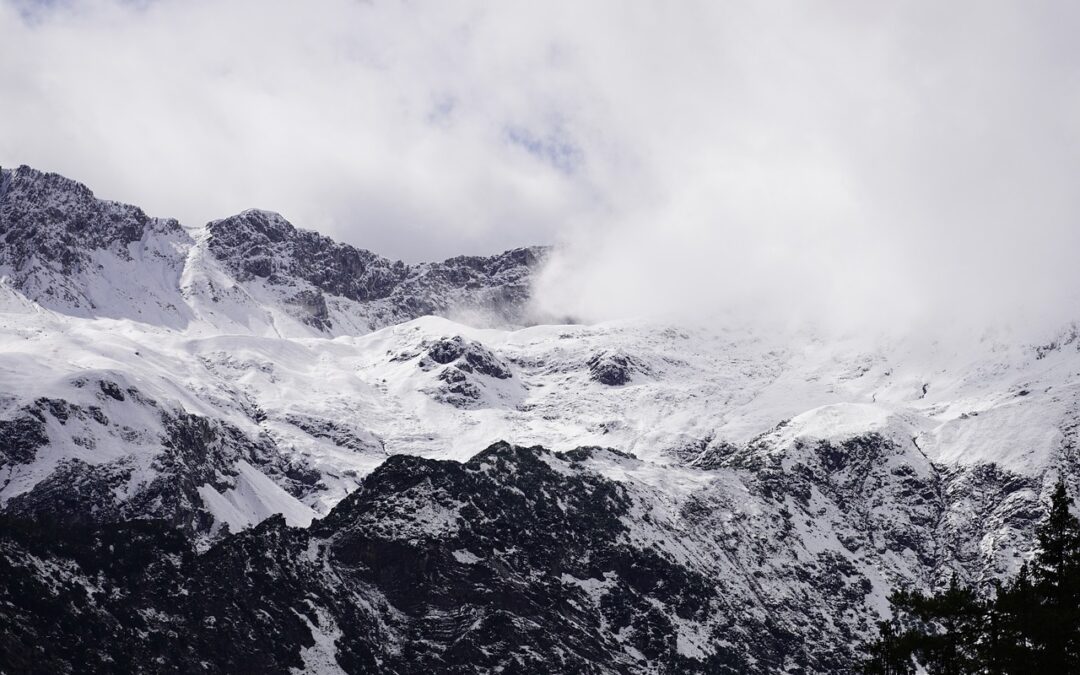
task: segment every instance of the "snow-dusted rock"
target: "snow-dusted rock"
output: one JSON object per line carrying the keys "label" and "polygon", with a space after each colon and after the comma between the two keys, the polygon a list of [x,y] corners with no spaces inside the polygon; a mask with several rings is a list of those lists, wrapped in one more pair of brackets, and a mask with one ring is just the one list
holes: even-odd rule
{"label": "snow-dusted rock", "polygon": [[187,231],[174,220],[150,218],[138,207],[97,199],[87,187],[68,178],[23,166],[0,171],[0,278],[6,277],[8,285],[43,307],[78,316],[129,319],[155,325],[209,332],[250,332],[292,336],[357,334],[429,314],[464,317],[492,325],[519,325],[530,320],[529,296],[531,275],[547,254],[543,247],[516,249],[491,257],[460,256],[441,262],[406,265],[298,228],[273,212],[251,210],[208,224],[200,230]]}

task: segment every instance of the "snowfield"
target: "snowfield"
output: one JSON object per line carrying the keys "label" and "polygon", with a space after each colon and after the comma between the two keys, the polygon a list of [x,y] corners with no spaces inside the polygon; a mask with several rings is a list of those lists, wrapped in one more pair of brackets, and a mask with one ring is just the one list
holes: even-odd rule
{"label": "snowfield", "polygon": [[[85,381],[111,381],[167,408],[224,421],[253,438],[268,437],[285,457],[319,473],[320,488],[291,499],[270,481],[251,480],[253,468],[244,463],[239,486],[224,495],[209,487],[201,489],[207,509],[235,530],[279,511],[298,522],[328,511],[389,454],[406,454],[463,461],[495,441],[506,440],[562,451],[595,444],[632,454],[661,470],[696,471],[709,456],[761,442],[782,455],[798,442],[841,441],[875,432],[898,444],[912,444],[932,462],[959,466],[992,463],[1012,472],[1035,477],[1055,468],[1070,439],[1066,431],[1076,416],[1080,353],[1071,346],[1042,354],[1021,345],[974,345],[981,355],[936,353],[917,361],[895,354],[859,350],[845,343],[768,339],[633,323],[539,326],[511,330],[471,328],[440,317],[427,316],[359,336],[289,338],[211,333],[207,324],[183,331],[127,320],[76,318],[45,310],[7,286],[0,318],[0,382],[4,383],[3,416],[9,417],[37,399],[58,399],[85,406],[101,405],[101,391]],[[130,458],[144,468],[131,479],[146,482],[153,451],[145,440],[161,433],[160,422],[138,401],[104,399],[109,428],[48,424],[49,445],[31,464],[4,467],[0,484],[3,503],[32,488],[65,459],[78,459],[92,464]],[[440,340],[463,338],[506,364],[511,376],[500,378],[433,361],[428,353]],[[596,381],[588,362],[609,352],[631,357],[629,383],[613,386]],[[462,375],[461,384],[439,378],[447,370]]]}

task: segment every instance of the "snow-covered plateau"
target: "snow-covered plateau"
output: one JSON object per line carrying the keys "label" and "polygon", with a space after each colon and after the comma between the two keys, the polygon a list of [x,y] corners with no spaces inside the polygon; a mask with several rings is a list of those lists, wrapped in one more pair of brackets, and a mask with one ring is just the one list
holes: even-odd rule
{"label": "snow-covered plateau", "polygon": [[1069,325],[1035,346],[992,332],[966,345],[925,344],[913,339],[827,339],[807,330],[772,333],[735,326],[678,326],[639,321],[560,325],[534,311],[529,283],[549,254],[543,247],[408,266],[294,227],[277,214],[252,210],[193,230],[96,197],[76,181],[22,167],[0,172],[0,624],[0,671],[114,672],[850,672],[893,586],[936,587],[954,575],[982,587],[1015,571],[1030,552],[1050,487],[1060,475],[1079,489],[1080,339]]}

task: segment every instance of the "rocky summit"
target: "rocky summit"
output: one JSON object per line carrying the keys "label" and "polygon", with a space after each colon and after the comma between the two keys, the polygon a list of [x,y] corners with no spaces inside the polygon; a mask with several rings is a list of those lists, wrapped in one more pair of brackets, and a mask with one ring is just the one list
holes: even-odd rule
{"label": "rocky summit", "polygon": [[655,322],[553,323],[535,310],[533,283],[555,251],[540,247],[426,263],[402,263],[294,226],[278,214],[254,209],[195,228],[104,199],[68,178],[23,167],[0,170],[0,673],[853,673],[862,643],[875,634],[891,589],[941,590],[954,578],[986,593],[1030,559],[1053,484],[1061,477],[1073,494],[1080,492],[1080,330],[1068,324],[1032,345],[999,330],[960,347],[892,339],[822,337],[809,328],[780,332],[730,325],[662,325]]}

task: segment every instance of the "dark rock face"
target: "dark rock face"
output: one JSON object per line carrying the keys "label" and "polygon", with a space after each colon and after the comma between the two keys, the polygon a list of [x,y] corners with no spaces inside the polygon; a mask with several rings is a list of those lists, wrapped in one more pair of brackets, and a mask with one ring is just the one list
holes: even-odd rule
{"label": "dark rock face", "polygon": [[17,417],[7,420],[0,420],[0,468],[11,466],[15,464],[25,464],[33,461],[36,455],[36,450],[48,443],[43,413],[34,408],[21,410]]}
{"label": "dark rock face", "polygon": [[314,437],[328,439],[338,446],[359,452],[368,453],[385,454],[384,442],[369,431],[352,427],[343,423],[323,418],[297,414],[290,414],[284,420]]}
{"label": "dark rock face", "polygon": [[15,495],[0,506],[0,513],[19,518],[48,520],[88,526],[146,518],[160,520],[190,536],[206,538],[215,524],[198,491],[205,484],[223,492],[233,486],[238,461],[248,461],[297,498],[325,488],[318,475],[306,466],[287,459],[266,437],[252,438],[225,422],[162,407],[133,388],[123,389],[112,381],[100,380],[97,400],[121,403],[148,412],[161,422],[152,436],[111,421],[101,407],[79,405],[56,399],[42,398],[21,409],[9,420],[0,420],[0,471],[11,477],[12,470],[33,463],[38,449],[49,444],[48,420],[69,432],[74,442],[93,455],[96,437],[126,439],[156,448],[148,467],[138,465],[134,456],[94,462],[73,458],[60,461],[27,491]]}
{"label": "dark rock face", "polygon": [[442,385],[432,392],[436,398],[456,407],[465,408],[471,407],[479,402],[483,396],[483,389],[472,381],[465,372],[457,368],[445,368],[439,372],[438,378]]}
{"label": "dark rock face", "polygon": [[422,673],[426,672],[679,673],[769,672],[777,662],[768,652],[795,648],[784,634],[746,616],[757,632],[755,652],[718,628],[706,628],[715,647],[708,654],[686,655],[680,645],[680,624],[709,626],[714,616],[730,612],[713,579],[669,553],[636,543],[631,535],[635,498],[621,485],[577,465],[600,450],[582,450],[559,458],[541,449],[497,444],[464,464],[393,456],[323,520],[306,530],[288,528],[279,516],[227,538],[202,556],[194,556],[179,531],[155,520],[73,529],[47,521],[5,520],[0,534],[0,665],[6,672],[283,672],[303,667],[318,639],[329,640],[328,655],[346,672]]}
{"label": "dark rock face", "polygon": [[464,339],[460,335],[441,339],[434,343],[421,346],[426,350],[417,363],[422,370],[431,370],[441,365],[445,367],[440,370],[437,377],[442,384],[430,392],[436,399],[460,408],[469,408],[481,404],[486,386],[485,379],[500,380],[511,380],[514,376],[511,367],[479,342]]}
{"label": "dark rock face", "polygon": [[[83,525],[118,522],[139,518],[159,519],[192,535],[209,531],[213,521],[203,506],[197,489],[205,483],[227,489],[227,478],[235,474],[233,467],[238,459],[253,459],[258,453],[250,441],[237,431],[218,422],[194,415],[162,413],[165,434],[160,440],[162,449],[153,462],[153,477],[148,483],[129,486],[138,468],[127,458],[93,464],[77,459],[63,461],[31,490],[13,497],[3,508],[3,513],[16,517],[51,520]],[[70,406],[60,414],[72,417],[87,415],[86,411],[76,406]]]}
{"label": "dark rock face", "polygon": [[[187,235],[175,220],[151,218],[137,207],[99,199],[84,185],[56,174],[39,172],[25,165],[14,169],[0,169],[0,265],[16,286],[31,298],[48,307],[94,309],[94,303],[72,278],[80,274],[93,274],[96,266],[92,255],[97,251],[108,251],[122,261],[132,261],[129,246],[150,238],[187,240]],[[179,262],[162,258],[165,266]],[[154,252],[145,255],[164,255]]]}
{"label": "dark rock face", "polygon": [[460,358],[465,353],[466,345],[464,339],[459,336],[451,338],[445,338],[438,341],[429,348],[427,354],[435,363],[446,365]]}
{"label": "dark rock face", "polygon": [[0,177],[0,249],[8,263],[18,268],[34,257],[57,264],[62,272],[69,273],[87,260],[85,251],[121,246],[141,239],[153,220],[137,207],[97,199],[86,186],[56,174],[39,172],[24,165],[13,170],[4,170]]}
{"label": "dark rock face", "polygon": [[333,325],[331,320],[325,295],[320,292],[305,290],[299,292],[290,299],[290,304],[296,307],[301,318],[307,324],[324,331],[329,330]]}
{"label": "dark rock face", "polygon": [[[728,454],[726,464],[758,462],[739,496],[704,484],[673,507],[666,497],[637,483],[611,480],[605,466],[633,470],[639,460],[611,450],[584,448],[561,454],[499,442],[463,464],[404,456],[391,456],[325,518],[306,529],[288,528],[280,516],[223,539],[207,552],[196,556],[188,530],[162,520],[89,522],[74,529],[41,512],[0,515],[0,668],[6,672],[287,672],[317,663],[335,664],[347,673],[535,673],[853,673],[854,647],[874,624],[869,601],[877,586],[897,572],[944,576],[965,552],[948,550],[950,541],[979,541],[978,525],[955,515],[971,512],[984,519],[1010,518],[1018,529],[1041,513],[1037,504],[1025,513],[1027,482],[991,467],[946,477],[882,436],[870,435],[839,444],[825,442],[794,447],[780,463],[749,447]],[[828,522],[838,545],[799,534],[810,519]],[[186,435],[203,434],[197,423]]]}
{"label": "dark rock face", "polygon": [[602,384],[610,386],[622,386],[630,383],[635,372],[646,372],[646,368],[633,357],[620,353],[603,353],[592,356],[587,363],[591,379]]}
{"label": "dark rock face", "polygon": [[[713,469],[736,468],[752,474],[752,488],[771,499],[788,498],[793,518],[807,518],[834,534],[852,556],[895,555],[905,560],[905,571],[884,571],[891,584],[942,586],[954,574],[967,583],[990,591],[994,581],[1016,570],[1023,550],[1029,550],[1043,509],[1039,501],[1041,479],[1012,473],[992,464],[947,466],[931,463],[912,441],[900,442],[874,432],[840,441],[799,441],[782,453],[762,439],[742,448],[719,445],[702,454]],[[994,540],[994,555],[980,549],[991,535]],[[834,506],[822,510],[822,500]]]}
{"label": "dark rock face", "polygon": [[411,318],[428,314],[448,314],[458,312],[480,312],[509,324],[527,323],[529,319],[528,308],[533,273],[545,260],[549,250],[545,246],[514,249],[494,256],[460,256],[441,262],[424,264],[416,267],[413,274],[392,294],[395,305],[404,308]]}
{"label": "dark rock face", "polygon": [[459,335],[451,338],[444,338],[435,343],[428,348],[427,355],[434,363],[445,365],[453,363],[458,370],[467,373],[475,373],[498,379],[508,379],[514,376],[509,366],[480,343],[473,341],[467,341]]}
{"label": "dark rock face", "polygon": [[426,315],[462,312],[480,312],[505,322],[519,322],[524,320],[532,271],[541,263],[547,250],[540,247],[517,249],[492,257],[455,257],[443,262],[412,265],[386,259],[371,252],[340,243],[316,233],[298,229],[278,214],[252,210],[210,224],[209,249],[240,282],[260,278],[273,285],[291,286],[302,280],[318,291],[301,291],[291,302],[301,308],[304,321],[324,331],[332,327],[323,293],[362,303],[383,302],[373,318],[377,327]]}
{"label": "dark rock face", "polygon": [[155,652],[168,648],[168,632],[148,633],[146,641],[136,635],[146,625],[145,604],[133,599],[153,587],[159,593],[176,592],[177,568],[193,559],[189,541],[180,533],[156,521],[140,521],[96,527],[76,527],[39,520],[22,520],[0,515],[0,668],[9,673],[163,672],[154,662]]}
{"label": "dark rock face", "polygon": [[[95,405],[83,406],[73,404],[61,399],[42,397],[16,410],[11,418],[0,420],[0,470],[20,464],[30,464],[36,459],[38,450],[48,444],[47,419],[52,417],[61,425],[67,425],[69,421],[100,426],[107,426],[111,423],[100,407]],[[73,441],[85,447],[93,447],[94,441],[88,437],[75,436]]]}
{"label": "dark rock face", "polygon": [[361,302],[385,298],[410,272],[404,263],[390,261],[373,253],[336,242],[318,233],[297,229],[278,214],[250,209],[238,215],[209,224],[210,251],[227,266],[238,280],[245,281],[258,277],[277,282],[289,277],[297,277],[328,293]]}

